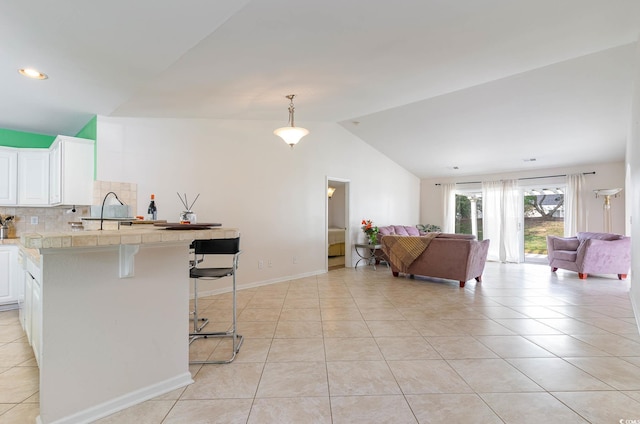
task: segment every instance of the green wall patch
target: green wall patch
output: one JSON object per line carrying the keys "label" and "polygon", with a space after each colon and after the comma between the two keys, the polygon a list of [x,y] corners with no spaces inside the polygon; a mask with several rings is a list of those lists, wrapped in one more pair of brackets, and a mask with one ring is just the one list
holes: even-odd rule
{"label": "green wall patch", "polygon": [[55,139],[55,136],[23,132],[0,128],[0,146],[23,148],[49,148]]}
{"label": "green wall patch", "polygon": [[94,116],[76,135],[76,137],[94,140],[95,142],[97,139],[97,116]]}

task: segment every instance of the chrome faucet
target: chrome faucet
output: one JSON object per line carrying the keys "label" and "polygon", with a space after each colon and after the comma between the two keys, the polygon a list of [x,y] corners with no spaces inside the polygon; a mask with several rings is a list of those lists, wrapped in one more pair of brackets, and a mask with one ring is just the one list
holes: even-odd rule
{"label": "chrome faucet", "polygon": [[113,195],[118,202],[122,205],[124,205],[124,204],[117,196],[115,192],[111,191],[105,195],[105,196],[102,203],[100,219],[100,230],[103,230],[103,222],[104,218],[103,216],[105,203],[107,198],[110,194],[114,194]]}

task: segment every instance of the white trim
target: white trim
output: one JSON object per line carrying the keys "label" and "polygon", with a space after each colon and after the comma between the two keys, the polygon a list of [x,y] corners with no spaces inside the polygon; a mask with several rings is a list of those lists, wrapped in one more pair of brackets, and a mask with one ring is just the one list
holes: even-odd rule
{"label": "white trim", "polygon": [[632,306],[637,327],[640,333],[640,303],[637,298],[635,294],[637,290],[634,290],[632,276],[633,268],[628,273],[627,278],[631,279],[630,296],[630,302]]}
{"label": "white trim", "polygon": [[[331,181],[343,183],[344,185],[344,191],[345,201],[344,210],[345,218],[344,216],[345,230],[345,267],[352,267],[352,249],[347,249],[347,246],[351,246],[351,236],[350,213],[350,202],[351,198],[350,193],[350,188],[351,180],[337,177],[332,177],[327,175],[325,179],[324,198],[325,196],[325,226],[324,230],[325,236],[325,246],[328,246],[328,222],[329,216],[328,212],[329,200],[326,194],[327,189]],[[325,254],[324,261],[324,268],[328,273],[328,255]]]}
{"label": "white trim", "polygon": [[[238,291],[245,289],[247,289],[264,286],[272,284],[294,280],[319,275],[326,274],[328,270],[317,270],[309,272],[266,280],[264,280],[236,286]],[[217,289],[205,291],[198,289],[198,298],[232,292],[232,287],[224,287]],[[190,298],[193,299],[193,294],[190,294]]]}
{"label": "white trim", "polygon": [[[136,390],[103,403],[62,418],[46,424],[71,424],[92,422],[145,401],[167,393],[190,384],[194,382],[189,371],[182,374],[155,384]],[[44,424],[39,414],[36,420],[37,424]]]}

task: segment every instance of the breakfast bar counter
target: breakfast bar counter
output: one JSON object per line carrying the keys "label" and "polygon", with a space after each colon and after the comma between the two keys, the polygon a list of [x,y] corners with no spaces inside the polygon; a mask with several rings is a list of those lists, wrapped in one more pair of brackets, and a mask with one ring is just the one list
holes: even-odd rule
{"label": "breakfast bar counter", "polygon": [[39,268],[34,273],[30,298],[32,313],[31,339],[40,369],[40,423],[82,423],[91,421],[192,383],[188,367],[189,261],[189,245],[195,239],[232,238],[239,236],[237,229],[219,228],[181,231],[133,226],[125,229],[109,231],[85,231],[61,233],[25,234],[20,240],[24,248],[38,250]]}
{"label": "breakfast bar counter", "polygon": [[[186,230],[168,230],[164,227],[143,226],[147,228],[139,228],[142,226],[132,226],[130,227],[123,227],[119,230],[74,231],[57,233],[53,232],[24,234],[20,239],[23,246],[28,249],[39,249],[105,246],[113,245],[130,244],[134,245],[163,243],[181,241],[190,241],[196,239],[233,238],[238,236],[238,229],[217,227],[208,229]],[[186,224],[184,228],[190,228]]]}

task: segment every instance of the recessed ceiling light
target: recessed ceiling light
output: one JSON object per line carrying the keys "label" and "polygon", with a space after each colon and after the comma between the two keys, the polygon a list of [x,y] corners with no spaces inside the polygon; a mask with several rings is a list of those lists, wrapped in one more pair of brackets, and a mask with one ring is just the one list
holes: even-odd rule
{"label": "recessed ceiling light", "polygon": [[523,159],[524,162],[535,162],[536,160],[536,158],[530,158],[526,159]]}
{"label": "recessed ceiling light", "polygon": [[453,166],[454,171],[455,170],[458,170],[460,168],[457,166]]}
{"label": "recessed ceiling light", "polygon": [[47,74],[42,73],[35,69],[31,68],[23,68],[18,70],[19,73],[24,76],[34,79],[43,80],[48,78]]}

